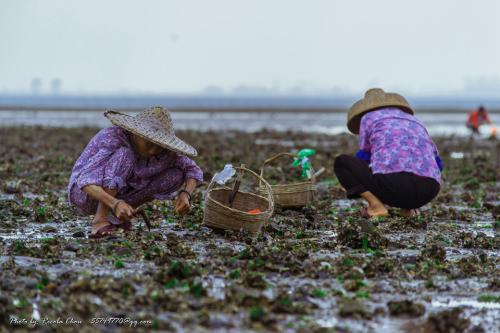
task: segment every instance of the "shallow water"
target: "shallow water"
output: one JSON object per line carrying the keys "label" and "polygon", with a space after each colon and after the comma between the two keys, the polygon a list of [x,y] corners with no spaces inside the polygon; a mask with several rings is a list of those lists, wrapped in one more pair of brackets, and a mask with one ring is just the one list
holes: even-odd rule
{"label": "shallow water", "polygon": [[[213,112],[172,112],[172,116],[177,129],[208,130],[223,130],[230,129],[253,132],[265,129],[283,131],[299,131],[329,134],[337,134],[345,132],[346,115],[342,113],[321,113],[312,111],[299,113],[291,112],[269,112],[225,112],[221,113]],[[99,127],[109,126],[109,122],[100,112],[92,111],[0,111],[0,126],[15,126],[32,125],[63,127],[78,127],[82,126]],[[452,135],[465,136],[470,134],[469,130],[464,126],[468,114],[463,112],[451,113],[421,113],[416,116],[423,121],[431,135]],[[500,124],[500,114],[491,114],[490,117],[493,123]],[[482,130],[482,135],[486,137],[490,131],[487,125]],[[264,145],[267,142],[259,142]]]}

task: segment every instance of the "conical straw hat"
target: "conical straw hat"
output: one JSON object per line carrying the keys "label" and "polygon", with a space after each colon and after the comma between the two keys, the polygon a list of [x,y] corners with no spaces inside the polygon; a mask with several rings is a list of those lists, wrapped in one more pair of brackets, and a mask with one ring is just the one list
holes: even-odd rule
{"label": "conical straw hat", "polygon": [[413,111],[409,104],[403,96],[395,93],[387,93],[383,90],[379,88],[373,88],[366,91],[363,99],[359,100],[352,105],[347,116],[347,126],[350,131],[355,134],[359,134],[361,117],[366,113],[384,107],[398,107],[403,111],[413,115]]}
{"label": "conical straw hat", "polygon": [[177,152],[186,155],[193,157],[197,156],[197,150],[177,137],[174,132],[174,128],[171,117],[168,111],[162,107],[152,107],[142,112],[135,116],[131,116],[112,110],[107,110],[104,114],[113,124],[123,128],[128,131],[146,139],[160,146]]}

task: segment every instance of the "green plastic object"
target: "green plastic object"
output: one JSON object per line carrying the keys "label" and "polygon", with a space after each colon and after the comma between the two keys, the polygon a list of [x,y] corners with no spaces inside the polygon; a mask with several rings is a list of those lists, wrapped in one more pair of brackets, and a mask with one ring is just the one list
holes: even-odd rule
{"label": "green plastic object", "polygon": [[297,167],[301,166],[300,167],[302,168],[302,172],[301,177],[310,179],[312,176],[312,166],[309,157],[317,153],[314,149],[302,149],[297,155],[292,164],[292,166]]}
{"label": "green plastic object", "polygon": [[308,157],[313,155],[317,153],[316,152],[314,149],[309,149],[305,148],[307,149],[303,149],[297,154],[299,158]]}

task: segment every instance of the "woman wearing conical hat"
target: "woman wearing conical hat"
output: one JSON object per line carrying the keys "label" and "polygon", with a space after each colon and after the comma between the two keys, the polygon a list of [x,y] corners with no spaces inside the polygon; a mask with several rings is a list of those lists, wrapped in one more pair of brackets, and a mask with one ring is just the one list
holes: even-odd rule
{"label": "woman wearing conical hat", "polygon": [[359,134],[359,150],[356,156],[340,155],[335,159],[334,170],[340,183],[346,190],[348,199],[360,197],[366,200],[369,205],[361,210],[361,214],[365,217],[388,216],[388,211],[385,205],[400,208],[402,216],[416,216],[418,208],[430,202],[439,192],[441,179],[441,161],[436,147],[422,122],[413,116],[414,112],[404,97],[398,94],[385,92],[381,89],[369,89],[363,98],[352,105],[348,114],[347,126],[352,133]]}
{"label": "woman wearing conical hat", "polygon": [[93,215],[91,238],[98,238],[111,234],[119,227],[129,231],[135,208],[144,203],[156,199],[175,199],[174,193],[178,191],[175,206],[176,213],[184,213],[188,211],[191,194],[198,182],[203,182],[203,172],[188,156],[197,157],[197,151],[175,135],[171,118],[168,111],[160,107],[155,107],[144,111],[136,116],[130,116],[114,111],[106,111],[105,116],[115,125],[104,129],[91,139],[73,168],[68,187],[68,200],[84,215]]}

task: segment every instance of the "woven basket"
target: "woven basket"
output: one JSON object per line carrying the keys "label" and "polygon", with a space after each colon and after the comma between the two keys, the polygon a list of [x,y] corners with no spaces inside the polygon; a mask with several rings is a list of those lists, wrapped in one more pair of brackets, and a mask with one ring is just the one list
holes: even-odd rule
{"label": "woven basket", "polygon": [[[243,167],[235,167],[236,171],[247,173],[253,176],[259,180],[260,184],[264,184],[263,188],[267,190],[267,195],[263,196],[256,194],[243,191],[238,191],[234,199],[232,207],[229,207],[229,196],[232,191],[229,187],[218,188],[214,188],[214,180],[209,184],[205,201],[203,224],[210,227],[242,231],[246,231],[252,234],[258,234],[264,223],[268,222],[274,211],[274,203],[270,186],[264,179],[254,172]],[[247,213],[248,211],[259,208],[262,213],[254,214]]]}
{"label": "woven basket", "polygon": [[[271,185],[271,187],[275,204],[285,208],[295,208],[302,207],[312,202],[314,198],[315,186],[315,179],[314,170],[311,170],[313,175],[310,180],[302,182],[285,184]],[[264,161],[261,170],[260,176],[263,177],[264,167],[268,164],[280,158],[287,157],[296,159],[297,155],[289,153],[280,153]],[[261,186],[259,192],[260,194],[265,190],[265,186]]]}

